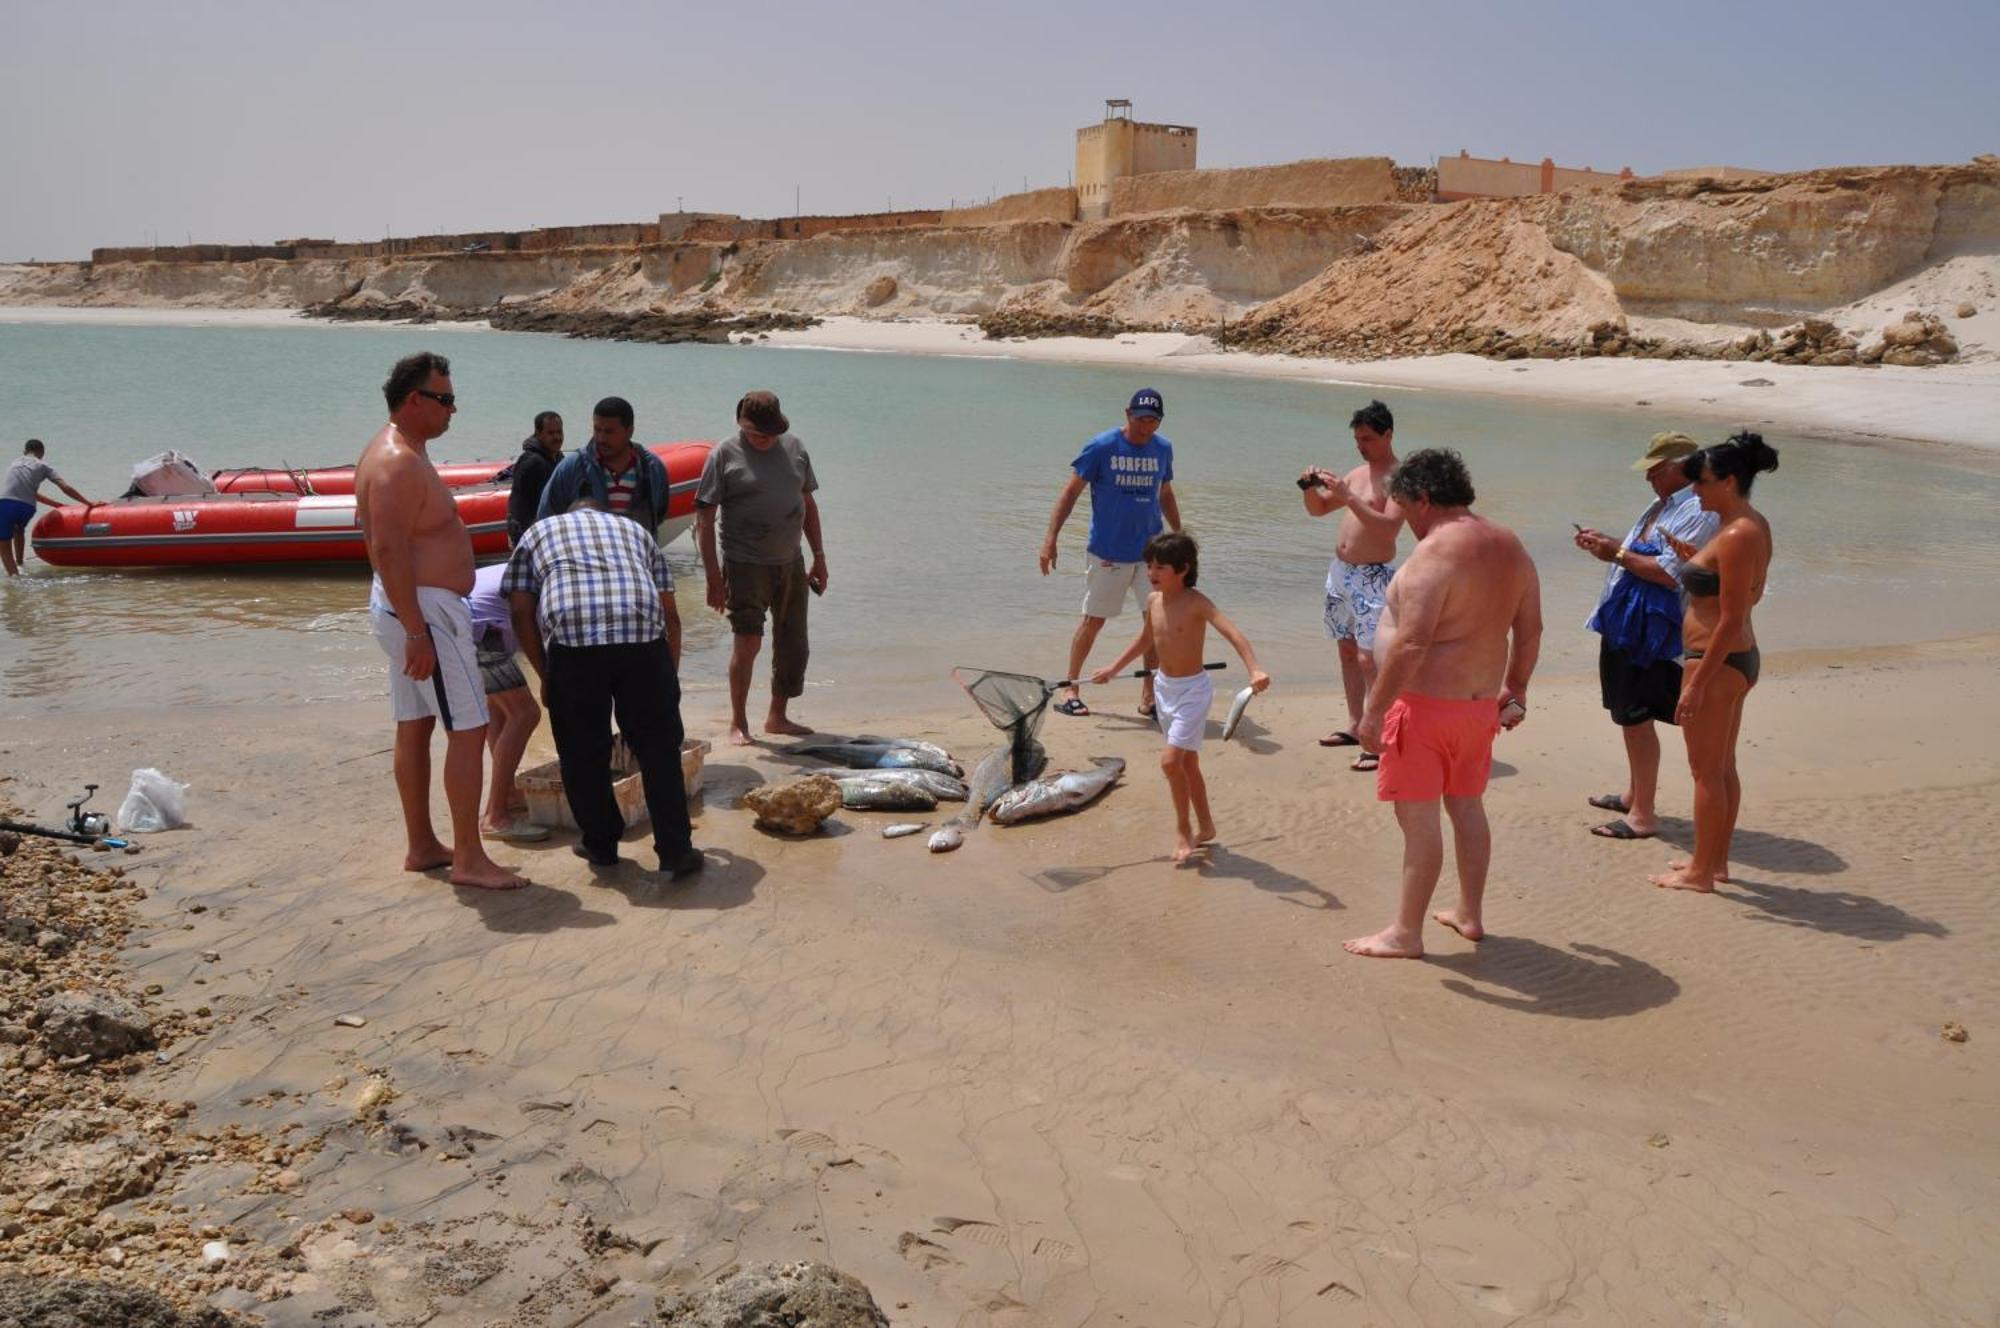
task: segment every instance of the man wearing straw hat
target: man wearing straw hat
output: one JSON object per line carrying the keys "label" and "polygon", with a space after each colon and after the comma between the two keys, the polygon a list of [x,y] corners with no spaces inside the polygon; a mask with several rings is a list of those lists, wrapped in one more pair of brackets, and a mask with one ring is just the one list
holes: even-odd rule
{"label": "man wearing straw hat", "polygon": [[1599,837],[1628,841],[1655,837],[1659,828],[1655,805],[1661,749],[1654,721],[1673,723],[1681,682],[1679,630],[1681,562],[1664,536],[1670,535],[1699,548],[1717,532],[1717,516],[1702,509],[1682,469],[1682,461],[1699,447],[1685,432],[1659,432],[1631,469],[1643,472],[1655,496],[1622,542],[1592,528],[1578,527],[1573,541],[1578,548],[1611,565],[1589,626],[1601,634],[1599,670],[1603,705],[1622,732],[1628,763],[1626,790],[1590,796],[1589,805],[1621,815],[1591,829]]}

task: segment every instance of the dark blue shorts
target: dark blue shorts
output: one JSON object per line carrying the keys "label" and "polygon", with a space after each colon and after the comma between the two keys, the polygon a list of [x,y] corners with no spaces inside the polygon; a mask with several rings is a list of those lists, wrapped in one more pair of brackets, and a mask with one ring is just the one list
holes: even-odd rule
{"label": "dark blue shorts", "polygon": [[11,540],[17,531],[25,531],[35,517],[35,504],[17,500],[5,499],[0,501],[0,540]]}

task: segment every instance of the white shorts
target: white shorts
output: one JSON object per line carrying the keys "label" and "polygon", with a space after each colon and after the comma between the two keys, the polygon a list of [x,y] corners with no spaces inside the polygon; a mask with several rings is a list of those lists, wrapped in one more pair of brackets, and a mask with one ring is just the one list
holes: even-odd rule
{"label": "white shorts", "polygon": [[403,625],[390,607],[378,578],[372,584],[369,607],[374,636],[389,660],[392,715],[397,723],[432,717],[439,720],[448,733],[486,726],[488,714],[470,612],[464,598],[439,587],[417,586],[418,604],[435,646],[436,666],[430,678],[419,683],[404,672],[406,634]]}
{"label": "white shorts", "polygon": [[1385,607],[1388,588],[1396,569],[1394,563],[1353,565],[1336,558],[1330,562],[1326,580],[1323,625],[1328,640],[1353,640],[1361,650],[1372,650],[1380,620]]}
{"label": "white shorts", "polygon": [[1087,555],[1087,588],[1081,612],[1086,617],[1107,619],[1119,616],[1128,596],[1142,613],[1151,591],[1145,573],[1146,563],[1118,563]]}
{"label": "white shorts", "polygon": [[1156,670],[1154,676],[1154,697],[1158,722],[1169,746],[1188,751],[1199,752],[1214,699],[1213,684],[1206,670],[1188,677],[1174,677]]}

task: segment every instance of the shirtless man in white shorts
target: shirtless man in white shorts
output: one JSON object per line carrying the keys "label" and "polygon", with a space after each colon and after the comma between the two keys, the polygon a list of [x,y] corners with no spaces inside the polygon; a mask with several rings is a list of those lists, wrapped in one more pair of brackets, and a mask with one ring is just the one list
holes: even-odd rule
{"label": "shirtless man in white shorts", "polygon": [[[471,543],[450,491],[437,474],[425,447],[448,429],[456,405],[446,359],[425,351],[397,362],[384,386],[391,419],[365,448],[356,469],[356,511],[375,573],[369,604],[374,634],[390,661],[392,713],[397,726],[393,768],[408,840],[403,869],[416,873],[449,866],[453,885],[487,889],[518,889],[527,881],[490,860],[482,847],[478,822],[487,711],[470,615],[465,600],[475,584]],[[454,830],[450,849],[435,836],[429,806],[430,738],[440,719],[447,733],[444,785]]]}
{"label": "shirtless man in white shorts", "polygon": [[1394,416],[1379,399],[1354,412],[1349,425],[1363,462],[1342,476],[1321,468],[1308,469],[1299,479],[1306,511],[1314,517],[1342,513],[1335,553],[1327,574],[1324,625],[1327,636],[1336,642],[1348,712],[1348,725],[1319,739],[1320,745],[1330,747],[1363,746],[1351,769],[1364,772],[1377,769],[1379,756],[1362,745],[1356,733],[1375,674],[1374,641],[1391,578],[1404,514],[1387,493],[1387,480],[1397,463],[1393,448]]}

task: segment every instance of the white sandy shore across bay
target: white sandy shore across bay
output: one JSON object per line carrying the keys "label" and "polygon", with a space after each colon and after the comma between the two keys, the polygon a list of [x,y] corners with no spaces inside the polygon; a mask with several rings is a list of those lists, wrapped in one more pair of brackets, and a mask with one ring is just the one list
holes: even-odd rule
{"label": "white sandy shore across bay", "polygon": [[[1063,337],[994,341],[970,325],[939,320],[887,321],[834,315],[811,329],[769,333],[755,345],[860,352],[968,356],[1131,367],[1138,370],[1298,379],[1339,385],[1484,394],[1602,407],[1670,411],[1719,423],[1869,440],[1948,444],[2000,451],[2000,361],[1931,367],[1825,368],[1732,361],[1601,359],[1500,361],[1462,354],[1360,362],[1222,351],[1206,336],[1177,333],[1134,333],[1108,338]],[[0,307],[0,323],[104,326],[403,327],[399,324],[322,323],[283,309]],[[490,330],[484,322],[427,324],[440,335]]]}

